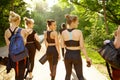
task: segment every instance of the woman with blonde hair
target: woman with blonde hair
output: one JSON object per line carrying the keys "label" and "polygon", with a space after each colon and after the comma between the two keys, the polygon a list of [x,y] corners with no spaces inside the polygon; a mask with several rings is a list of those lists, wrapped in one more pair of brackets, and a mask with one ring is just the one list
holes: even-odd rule
{"label": "woman with blonde hair", "polygon": [[[10,11],[9,18],[10,27],[5,31],[5,35],[4,35],[6,43],[6,44],[8,47],[9,50],[10,41],[13,35],[17,32],[18,32],[19,28],[20,30],[19,25],[21,20],[20,16],[16,13],[12,11]],[[24,78],[24,74],[26,66],[26,58],[25,58],[22,60],[17,62],[13,62],[9,56],[9,62],[10,61],[8,66],[7,67],[7,72],[9,72],[11,68],[14,68],[15,72],[15,80],[23,80]],[[25,29],[21,29],[20,34],[22,37],[24,44],[26,44],[26,42],[27,34]],[[8,54],[9,55],[10,57],[10,54]]]}
{"label": "woman with blonde hair", "polygon": [[82,65],[82,61],[80,52],[82,51],[84,53],[86,60],[86,61],[88,65],[86,66],[90,67],[91,63],[91,60],[88,56],[86,50],[84,46],[83,36],[82,31],[77,29],[79,21],[78,23],[78,17],[74,15],[67,15],[65,16],[66,20],[67,26],[69,26],[69,28],[63,31],[62,34],[62,48],[65,48],[66,50],[65,56],[64,59],[65,64],[66,74],[65,80],[70,80],[71,75],[72,71],[72,65],[74,65],[74,68],[78,78],[78,80],[84,80],[83,73]]}
{"label": "woman with blonde hair", "polygon": [[25,27],[29,35],[28,35],[26,43],[26,48],[28,49],[29,57],[29,61],[31,65],[31,69],[29,71],[29,79],[32,79],[33,77],[32,73],[34,66],[34,61],[36,50],[35,41],[36,39],[39,43],[40,41],[39,36],[37,34],[33,29],[34,25],[34,20],[26,17],[24,19],[25,23]]}
{"label": "woman with blonde hair", "polygon": [[57,65],[58,61],[59,58],[60,60],[60,55],[59,44],[58,35],[56,31],[55,32],[56,28],[56,21],[50,19],[50,20],[47,21],[47,25],[48,29],[44,35],[45,44],[47,49],[46,51],[48,62],[49,62],[50,70],[51,74],[50,72],[51,80],[55,80],[56,72]]}

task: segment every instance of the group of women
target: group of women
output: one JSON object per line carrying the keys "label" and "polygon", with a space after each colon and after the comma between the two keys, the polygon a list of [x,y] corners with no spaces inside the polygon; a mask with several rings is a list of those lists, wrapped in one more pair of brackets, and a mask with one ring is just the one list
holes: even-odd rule
{"label": "group of women", "polygon": [[[60,33],[61,39],[58,38],[58,34],[56,30],[56,21],[51,19],[50,18],[47,22],[47,30],[44,34],[44,38],[46,47],[48,49],[46,50],[47,58],[49,63],[51,74],[50,72],[51,80],[55,80],[56,73],[56,69],[58,61],[61,57],[60,56],[60,46],[61,46],[62,50],[62,54],[64,54],[64,60],[65,64],[66,74],[65,80],[70,80],[70,78],[72,70],[72,66],[73,64],[78,78],[80,80],[84,80],[82,69],[82,63],[81,56],[80,52],[83,51],[84,55],[85,55],[86,61],[89,67],[91,64],[91,60],[87,55],[84,45],[83,36],[81,31],[77,29],[78,23],[79,25],[77,16],[71,15],[67,15],[65,16],[66,20],[66,24],[64,24],[63,23],[63,27],[66,25],[67,27],[67,29],[63,29]],[[33,77],[32,73],[34,65],[34,59],[36,51],[35,45],[34,43],[34,39],[35,39],[40,42],[40,40],[37,34],[33,29],[34,24],[34,20],[26,17],[24,19],[25,25],[25,29],[22,29],[21,31],[21,35],[23,38],[24,43],[28,50],[29,56],[29,60],[31,64],[31,68],[29,72],[29,80],[31,80]],[[10,27],[5,31],[5,40],[8,47],[9,50],[10,39],[18,29],[20,24],[21,19],[19,15],[16,13],[12,11],[10,11],[9,18]],[[19,72],[18,71],[16,68],[16,64],[15,62],[11,62],[15,65],[12,65],[12,68],[14,68],[16,75],[15,76],[15,80],[23,80],[24,78],[25,69],[27,64],[23,64],[28,59],[24,60],[26,59],[19,61],[19,65],[18,66]],[[18,76],[17,73],[18,73],[20,74]],[[62,45],[60,45],[61,43]]]}
{"label": "group of women", "polygon": [[[74,68],[77,76],[78,78],[78,80],[85,80],[84,76],[83,75],[82,60],[81,55],[81,51],[82,51],[85,57],[86,61],[88,67],[90,67],[92,63],[91,59],[88,57],[84,44],[84,42],[83,35],[81,30],[77,29],[79,22],[78,17],[75,15],[71,15],[67,14],[66,16],[65,14],[66,24],[62,24],[63,29],[61,30],[60,31],[60,35],[56,30],[57,26],[56,25],[56,21],[52,19],[47,20],[47,30],[44,34],[44,39],[47,50],[46,49],[47,58],[49,63],[51,80],[55,80],[57,66],[59,59],[60,61],[61,55],[61,51],[64,59],[65,68],[66,72],[65,80],[70,80],[71,78],[72,68]],[[34,24],[34,20],[26,17],[24,19],[25,25],[25,29],[22,29],[21,34],[22,38],[23,36],[24,43],[28,50],[29,56],[29,60],[31,64],[31,68],[29,72],[29,80],[32,80],[33,76],[32,72],[33,70],[34,65],[34,61],[36,50],[34,42],[35,39],[40,42],[39,36],[37,34],[33,29]],[[9,49],[10,40],[12,35],[15,35],[12,33],[14,33],[18,30],[20,23],[21,19],[19,15],[16,13],[12,11],[10,11],[9,20],[10,26],[5,32],[5,37],[6,43]],[[27,64],[22,64],[25,62],[25,58],[24,60],[19,61],[19,75],[17,75],[16,63],[14,61],[13,64],[14,64],[13,67],[15,70],[16,75],[15,76],[15,80],[24,80],[24,76],[25,70]],[[119,34],[120,26],[116,32],[114,44],[116,48],[118,48],[120,47],[119,42],[120,36],[119,38]],[[119,70],[114,69],[113,72],[113,80],[120,80],[120,79],[119,75],[117,79],[114,79],[117,77],[114,77],[120,74],[115,74],[120,72]],[[59,34],[60,37],[58,37]]]}
{"label": "group of women", "polygon": [[[55,78],[56,73],[56,69],[58,61],[60,58],[60,45],[61,43],[62,52],[64,59],[65,67],[66,71],[66,75],[65,80],[70,80],[70,78],[72,71],[72,66],[73,64],[78,78],[80,80],[84,80],[82,69],[82,63],[81,56],[80,52],[82,51],[84,54],[89,68],[91,64],[91,60],[88,56],[86,50],[84,46],[83,36],[81,31],[77,29],[78,24],[78,20],[77,16],[71,15],[67,15],[65,16],[66,20],[66,23],[67,29],[64,29],[60,30],[60,36],[61,36],[59,40],[58,35],[56,31],[56,21],[55,21],[51,19],[47,21],[47,25],[48,29],[44,35],[45,37],[45,43],[47,50],[46,52],[48,60],[50,67],[51,75],[50,73],[51,77],[51,80],[54,80]],[[63,27],[65,25],[64,23]]]}
{"label": "group of women", "polygon": [[[32,80],[33,75],[32,74],[33,69],[34,65],[34,59],[36,51],[36,48],[34,42],[35,38],[39,43],[40,41],[39,36],[37,34],[33,29],[34,24],[34,20],[32,19],[30,19],[26,17],[24,19],[25,25],[25,29],[22,29],[20,33],[23,39],[24,43],[24,44],[28,50],[29,56],[29,57],[22,60],[17,63],[18,62],[14,62],[9,59],[9,62],[10,64],[6,66],[11,68],[9,69],[9,71],[7,67],[7,71],[8,73],[12,67],[13,69],[14,67],[15,73],[15,80],[24,80],[24,75],[26,66],[29,65],[28,63],[28,59],[30,64],[31,64],[30,68],[31,67],[29,71],[29,80]],[[10,11],[9,18],[9,22],[10,26],[5,32],[5,37],[4,35],[6,43],[6,45],[8,46],[8,50],[9,48],[10,40],[12,36],[16,33],[19,28],[20,23],[21,19],[19,15],[16,13],[12,11]]]}

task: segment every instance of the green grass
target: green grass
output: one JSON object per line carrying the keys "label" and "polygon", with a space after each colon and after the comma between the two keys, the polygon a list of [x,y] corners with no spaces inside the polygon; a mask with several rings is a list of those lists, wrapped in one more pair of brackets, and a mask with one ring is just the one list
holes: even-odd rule
{"label": "green grass", "polygon": [[92,63],[95,64],[101,64],[105,65],[105,61],[95,49],[97,47],[93,46],[86,45],[87,47],[86,48],[88,56],[92,59]]}
{"label": "green grass", "polygon": [[[92,65],[94,65],[98,70],[99,71],[109,79],[107,80],[110,80],[108,73],[106,70],[106,66],[105,61],[100,55],[97,51],[97,47],[93,46],[90,46],[85,44],[86,46],[87,53],[88,55],[92,60]],[[83,59],[84,57],[84,55],[82,54]],[[101,66],[102,65],[104,66]]]}
{"label": "green grass", "polygon": [[87,50],[88,55],[92,60],[93,64],[104,64],[105,63],[104,59],[100,56],[98,52],[89,48]]}

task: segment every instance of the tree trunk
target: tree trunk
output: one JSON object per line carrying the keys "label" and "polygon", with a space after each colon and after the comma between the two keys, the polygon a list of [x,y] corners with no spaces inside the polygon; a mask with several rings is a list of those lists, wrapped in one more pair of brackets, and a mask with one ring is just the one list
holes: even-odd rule
{"label": "tree trunk", "polygon": [[102,0],[103,7],[104,15],[104,22],[106,30],[107,35],[109,33],[108,30],[107,20],[106,15],[106,9],[105,0]]}
{"label": "tree trunk", "polygon": [[11,0],[11,10],[14,11],[14,4],[13,6],[14,0]]}

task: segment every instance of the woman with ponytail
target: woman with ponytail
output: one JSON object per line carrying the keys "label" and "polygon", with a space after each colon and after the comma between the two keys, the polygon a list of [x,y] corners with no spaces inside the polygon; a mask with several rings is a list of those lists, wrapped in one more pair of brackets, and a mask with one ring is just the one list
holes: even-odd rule
{"label": "woman with ponytail", "polygon": [[[91,63],[91,60],[88,56],[86,50],[84,46],[83,35],[81,30],[77,29],[79,23],[78,21],[78,17],[74,15],[67,15],[65,16],[67,25],[69,28],[63,31],[62,34],[62,49],[63,47],[62,51],[65,47],[66,51],[64,59],[65,64],[66,74],[65,80],[70,80],[71,78],[72,69],[72,65],[73,65],[78,78],[78,80],[84,80],[83,73],[82,64],[81,53],[80,55],[81,51],[84,53],[86,60],[86,61],[88,65],[86,66],[90,67]],[[62,52],[64,52],[63,50]]]}
{"label": "woman with ponytail", "polygon": [[44,35],[45,44],[47,49],[46,51],[48,62],[49,62],[50,70],[51,74],[50,72],[51,80],[55,80],[56,72],[57,65],[58,61],[59,58],[60,60],[60,53],[59,44],[58,35],[56,31],[55,32],[56,28],[56,22],[55,21],[50,19],[50,20],[47,21],[47,29],[48,29]]}
{"label": "woman with ponytail", "polygon": [[[5,35],[4,35],[6,43],[7,47],[8,45],[8,51],[9,49],[10,41],[13,35],[18,31],[20,22],[21,20],[20,16],[16,13],[12,11],[10,11],[9,18],[10,27],[5,31]],[[8,54],[8,58],[9,58],[7,66],[6,70],[7,68],[7,73],[9,73],[12,67],[13,69],[14,67],[15,73],[15,80],[24,80],[24,74],[26,66],[26,58],[20,61],[14,62],[13,62],[10,56],[10,54]],[[24,44],[26,44],[26,39],[28,34],[27,34],[25,29],[21,29],[21,32],[20,33],[23,39]]]}
{"label": "woman with ponytail", "polygon": [[33,76],[32,73],[34,66],[34,61],[36,50],[35,41],[36,39],[39,43],[40,41],[39,36],[37,34],[33,29],[34,25],[34,20],[26,17],[24,19],[25,23],[25,27],[27,31],[28,35],[29,34],[26,41],[26,47],[28,50],[29,55],[29,59],[30,67],[31,67],[29,71],[29,80],[32,80]]}

